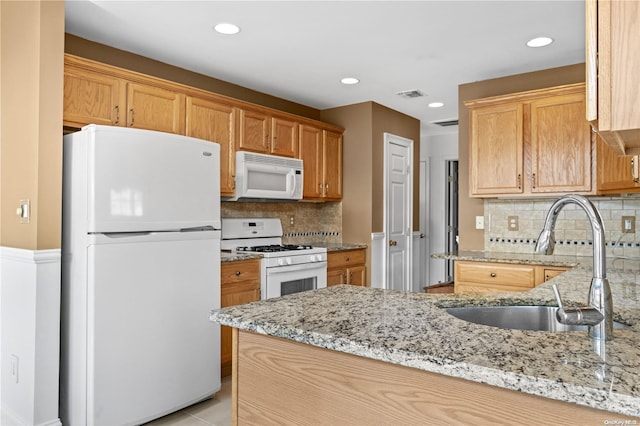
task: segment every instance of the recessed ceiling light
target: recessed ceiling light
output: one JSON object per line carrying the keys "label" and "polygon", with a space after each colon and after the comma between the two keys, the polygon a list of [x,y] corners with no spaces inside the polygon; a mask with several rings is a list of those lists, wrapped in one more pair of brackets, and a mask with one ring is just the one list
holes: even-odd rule
{"label": "recessed ceiling light", "polygon": [[239,33],[240,32],[240,28],[236,25],[231,23],[219,23],[214,26],[215,31],[219,32],[218,33],[230,35]]}
{"label": "recessed ceiling light", "polygon": [[444,106],[444,103],[442,102],[432,102],[428,104],[428,107],[433,108],[438,108]]}
{"label": "recessed ceiling light", "polygon": [[526,43],[527,46],[532,47],[543,47],[548,45],[552,43],[553,41],[554,40],[548,37],[538,37],[530,40]]}
{"label": "recessed ceiling light", "polygon": [[342,84],[349,85],[359,84],[359,79],[352,77],[345,77],[340,80]]}

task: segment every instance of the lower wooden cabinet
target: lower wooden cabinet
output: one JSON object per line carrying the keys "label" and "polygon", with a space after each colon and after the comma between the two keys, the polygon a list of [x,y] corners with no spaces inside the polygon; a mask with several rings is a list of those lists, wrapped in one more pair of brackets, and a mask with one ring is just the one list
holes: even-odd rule
{"label": "lower wooden cabinet", "polygon": [[455,280],[454,289],[455,293],[507,292],[520,292],[529,290],[556,276],[570,268],[535,265],[527,265],[500,263],[465,261],[455,261]]}
{"label": "lower wooden cabinet", "polygon": [[366,249],[352,249],[354,250],[337,251],[329,252],[327,258],[327,286],[343,284],[348,284],[362,286],[366,286]]}
{"label": "lower wooden cabinet", "polygon": [[[221,265],[221,307],[225,307],[253,302],[260,300],[261,295],[260,274],[260,259],[245,260],[230,262],[223,262]],[[232,367],[232,327],[221,326],[221,375],[224,377],[231,375]]]}

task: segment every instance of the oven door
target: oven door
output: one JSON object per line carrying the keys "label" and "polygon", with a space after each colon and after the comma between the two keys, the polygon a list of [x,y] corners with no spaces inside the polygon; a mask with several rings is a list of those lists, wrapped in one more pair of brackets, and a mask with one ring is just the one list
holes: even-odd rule
{"label": "oven door", "polygon": [[325,288],[327,284],[327,261],[295,265],[271,267],[266,268],[263,278],[262,298],[265,299],[273,298],[308,290]]}

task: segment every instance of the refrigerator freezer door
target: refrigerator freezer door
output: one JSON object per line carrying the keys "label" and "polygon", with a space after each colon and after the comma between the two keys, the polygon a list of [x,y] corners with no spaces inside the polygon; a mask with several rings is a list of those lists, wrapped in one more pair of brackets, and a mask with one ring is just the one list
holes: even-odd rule
{"label": "refrigerator freezer door", "polygon": [[88,232],[116,232],[183,229],[192,227],[211,226],[220,230],[219,144],[184,136],[145,130],[91,125],[84,128],[79,134],[85,134],[87,151],[88,207]]}
{"label": "refrigerator freezer door", "polygon": [[210,310],[220,307],[220,286],[219,231],[181,233],[164,233],[126,237],[95,236],[95,243],[88,246],[87,373],[87,424],[97,425],[138,424],[190,405],[211,395],[220,389],[219,326],[207,320]]}

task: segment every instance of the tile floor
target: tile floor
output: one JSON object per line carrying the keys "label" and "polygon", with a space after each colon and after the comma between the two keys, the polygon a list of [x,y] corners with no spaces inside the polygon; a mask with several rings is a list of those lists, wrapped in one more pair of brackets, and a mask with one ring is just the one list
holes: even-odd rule
{"label": "tile floor", "polygon": [[222,386],[220,391],[211,399],[199,403],[179,411],[145,424],[145,426],[231,426],[231,376],[222,379]]}

